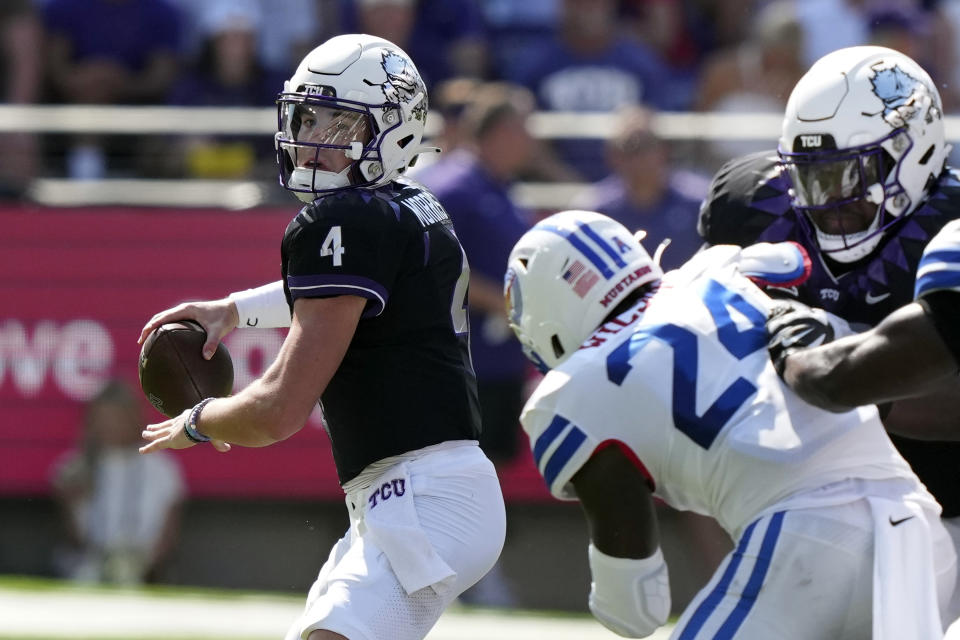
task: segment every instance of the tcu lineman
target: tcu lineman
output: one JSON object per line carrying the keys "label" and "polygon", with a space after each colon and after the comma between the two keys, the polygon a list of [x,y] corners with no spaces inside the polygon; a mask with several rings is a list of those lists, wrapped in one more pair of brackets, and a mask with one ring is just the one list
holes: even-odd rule
{"label": "tcu lineman", "polygon": [[304,613],[288,632],[287,640],[412,640],[424,638],[447,605],[488,571],[500,554],[505,534],[504,504],[494,467],[478,447],[479,422],[476,383],[470,357],[467,312],[468,264],[446,213],[430,192],[401,176],[422,150],[421,139],[428,106],[425,87],[411,59],[388,40],[357,34],[334,37],[308,54],[278,97],[279,131],[276,136],[281,183],[308,203],[287,227],[282,246],[282,281],[213,301],[183,304],[154,316],[143,329],[141,341],[158,325],[179,319],[194,318],[207,329],[206,354],[235,326],[291,327],[279,354],[263,376],[232,397],[205,400],[181,416],[146,428],[144,454],[164,448],[184,448],[209,439],[222,451],[235,445],[266,446],[297,433],[320,398],[351,522],[349,532],[334,546],[310,592]]}
{"label": "tcu lineman", "polygon": [[[828,310],[861,329],[870,328],[912,300],[918,264],[925,245],[947,223],[960,216],[960,176],[945,165],[950,146],[945,143],[941,98],[932,79],[916,62],[901,53],[883,47],[853,47],[832,52],[815,63],[796,85],[786,107],[778,153],[764,152],[732,160],[716,174],[710,195],[701,208],[699,232],[709,244],[747,244],[793,240],[803,245],[812,257],[812,277],[797,287],[796,296],[801,302]],[[960,430],[960,387],[956,382],[940,385],[923,398],[900,400],[883,407],[883,421],[898,449],[943,507],[943,517],[960,530],[960,442],[935,441],[938,434]]]}
{"label": "tcu lineman", "polygon": [[[771,356],[784,380],[807,401],[832,411],[845,411],[862,404],[874,404],[920,395],[944,381],[950,382],[960,369],[960,219],[947,224],[927,245],[919,263],[914,301],[891,314],[872,330],[843,338],[821,347],[806,349],[812,337],[823,334],[816,329],[821,320],[804,307],[786,306],[774,308],[768,323]],[[943,438],[960,439],[960,428],[942,433]],[[950,531],[960,538],[960,528]]]}
{"label": "tcu lineman", "polygon": [[834,415],[802,401],[782,384],[767,354],[764,323],[774,302],[756,283],[786,286],[802,282],[810,269],[802,251],[794,244],[713,247],[666,276],[624,226],[594,212],[566,211],[540,221],[513,248],[504,284],[509,321],[533,361],[549,371],[530,399],[521,417],[538,467],[555,497],[581,501],[590,533],[591,611],[605,626],[622,635],[643,638],[665,622],[670,610],[668,574],[659,546],[653,501],[656,496],[674,507],[715,517],[737,544],[681,617],[672,639],[749,638],[933,639],[942,637],[941,611],[952,592],[957,566],[952,544],[938,517],[940,508],[891,444],[873,406]]}

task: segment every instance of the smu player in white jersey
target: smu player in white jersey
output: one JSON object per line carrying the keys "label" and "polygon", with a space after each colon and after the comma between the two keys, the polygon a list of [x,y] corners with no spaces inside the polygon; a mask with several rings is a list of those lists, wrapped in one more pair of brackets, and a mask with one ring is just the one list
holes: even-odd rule
{"label": "smu player in white jersey", "polygon": [[[549,371],[528,402],[521,417],[541,473],[555,497],[581,501],[590,531],[591,611],[604,625],[623,636],[644,638],[665,622],[670,611],[668,572],[659,545],[653,499],[716,518],[737,544],[682,616],[671,638],[682,640],[713,638],[940,638],[943,632],[940,610],[949,600],[956,572],[956,557],[938,517],[939,507],[892,446],[872,406],[835,415],[803,402],[782,384],[767,355],[764,322],[773,303],[744,273],[787,286],[804,278],[809,264],[794,244],[747,249],[722,245],[698,254],[682,268],[665,275],[624,226],[593,212],[567,211],[544,219],[522,237],[511,253],[505,284],[509,321],[533,361]],[[757,269],[756,255],[769,255],[777,269]]]}

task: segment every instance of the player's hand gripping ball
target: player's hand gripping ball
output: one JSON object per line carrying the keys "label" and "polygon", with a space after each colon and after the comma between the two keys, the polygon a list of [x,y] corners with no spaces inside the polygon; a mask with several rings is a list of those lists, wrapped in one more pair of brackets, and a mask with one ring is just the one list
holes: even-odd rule
{"label": "player's hand gripping ball", "polygon": [[201,351],[207,335],[199,324],[189,320],[164,324],[152,332],[143,343],[139,361],[139,375],[141,388],[153,406],[170,419],[195,406],[203,398],[228,396],[232,391],[234,375],[231,356],[224,344],[220,343],[210,360],[204,360]]}

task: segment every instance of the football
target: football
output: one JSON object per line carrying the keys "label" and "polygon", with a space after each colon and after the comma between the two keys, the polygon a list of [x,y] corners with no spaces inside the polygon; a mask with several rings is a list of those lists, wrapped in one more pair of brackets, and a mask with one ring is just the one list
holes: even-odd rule
{"label": "football", "polygon": [[192,407],[204,398],[228,396],[232,391],[234,374],[232,360],[226,346],[221,342],[210,360],[204,360],[201,350],[206,338],[205,330],[196,322],[185,320],[162,325],[152,332],[144,342],[139,359],[139,377],[142,390],[153,406],[167,417],[173,417]]}

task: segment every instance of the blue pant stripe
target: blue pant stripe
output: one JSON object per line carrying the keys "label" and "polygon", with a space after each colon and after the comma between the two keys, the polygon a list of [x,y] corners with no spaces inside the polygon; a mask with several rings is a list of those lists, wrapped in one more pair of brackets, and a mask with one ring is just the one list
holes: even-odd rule
{"label": "blue pant stripe", "polygon": [[560,434],[569,422],[568,420],[559,415],[555,415],[549,426],[544,431],[537,439],[534,446],[533,453],[537,467],[539,468],[541,459],[545,452],[553,442]]}
{"label": "blue pant stripe", "polygon": [[763,539],[754,568],[743,591],[740,599],[715,636],[715,640],[731,640],[755,603],[770,566],[775,546],[780,533],[785,512],[778,512],[773,515]]}
{"label": "blue pant stripe", "polygon": [[739,567],[744,552],[748,545],[757,522],[753,522],[747,528],[741,538],[722,577],[715,587],[701,603],[694,614],[688,622],[677,640],[693,640],[722,600]]}
{"label": "blue pant stripe", "polygon": [[626,265],[619,252],[601,237],[587,224],[579,224],[580,230],[604,251],[607,255],[611,257],[616,265],[621,268],[625,267]]}
{"label": "blue pant stripe", "polygon": [[566,464],[573,456],[586,439],[585,435],[577,426],[572,426],[570,431],[551,456],[545,467],[543,474],[548,487],[552,486],[555,479]]}
{"label": "blue pant stripe", "polygon": [[603,259],[571,231],[569,231],[544,224],[543,229],[557,234],[569,241],[579,252],[597,268],[606,279],[610,279],[614,274]]}

